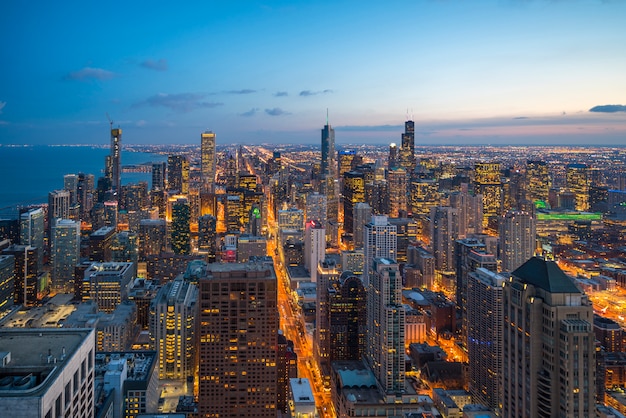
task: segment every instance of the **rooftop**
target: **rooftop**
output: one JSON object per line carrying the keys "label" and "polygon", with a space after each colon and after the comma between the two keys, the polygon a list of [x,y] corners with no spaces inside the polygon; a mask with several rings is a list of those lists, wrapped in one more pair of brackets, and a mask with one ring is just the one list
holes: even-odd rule
{"label": "rooftop", "polygon": [[581,293],[570,278],[561,270],[555,262],[536,257],[532,257],[521,266],[511,273],[524,282],[551,293]]}

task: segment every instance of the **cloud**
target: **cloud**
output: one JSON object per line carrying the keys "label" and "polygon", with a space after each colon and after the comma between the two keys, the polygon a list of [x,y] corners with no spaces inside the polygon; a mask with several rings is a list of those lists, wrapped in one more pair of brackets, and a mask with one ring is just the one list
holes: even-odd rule
{"label": "cloud", "polygon": [[6,105],[6,102],[2,101],[0,101],[0,114],[1,114],[3,110]]}
{"label": "cloud", "polygon": [[529,119],[529,117],[521,116],[519,117],[515,117],[512,119],[517,120],[522,120]]}
{"label": "cloud", "polygon": [[249,110],[238,115],[246,117],[250,117],[256,114],[260,109],[258,108],[253,108]]}
{"label": "cloud", "polygon": [[146,125],[147,123],[147,121],[145,120],[139,120],[136,122],[136,126],[138,127],[142,127]]}
{"label": "cloud", "polygon": [[225,93],[232,94],[239,94],[239,95],[256,93],[256,90],[252,89],[243,89],[239,90],[230,90],[225,92]]}
{"label": "cloud", "polygon": [[152,96],[141,102],[136,104],[135,106],[140,106],[145,105],[155,107],[164,107],[175,111],[186,112],[204,108],[212,108],[222,106],[224,103],[214,102],[208,102],[203,100],[206,95],[198,93],[183,93],[173,94],[159,93],[159,94]]}
{"label": "cloud", "polygon": [[117,76],[116,74],[110,71],[100,68],[86,67],[77,71],[71,72],[64,76],[64,80],[77,81],[100,80],[108,80],[113,78]]}
{"label": "cloud", "polygon": [[602,105],[596,106],[590,109],[589,112],[608,113],[622,112],[626,112],[626,105],[622,105],[613,104],[609,105]]}
{"label": "cloud", "polygon": [[280,108],[275,108],[271,109],[265,109],[265,113],[271,116],[275,116],[290,115],[290,113]]}
{"label": "cloud", "polygon": [[300,96],[305,97],[321,94],[326,94],[331,93],[334,91],[330,89],[326,89],[324,90],[318,91],[304,90],[299,93]]}
{"label": "cloud", "polygon": [[400,131],[404,129],[404,125],[388,125],[359,125],[335,126],[335,130],[343,131],[362,132],[393,132]]}
{"label": "cloud", "polygon": [[279,91],[274,94],[275,97],[284,97],[288,96],[288,92],[284,91]]}
{"label": "cloud", "polygon": [[166,59],[160,59],[156,60],[148,59],[140,63],[141,67],[158,71],[167,71],[168,69],[168,63]]}

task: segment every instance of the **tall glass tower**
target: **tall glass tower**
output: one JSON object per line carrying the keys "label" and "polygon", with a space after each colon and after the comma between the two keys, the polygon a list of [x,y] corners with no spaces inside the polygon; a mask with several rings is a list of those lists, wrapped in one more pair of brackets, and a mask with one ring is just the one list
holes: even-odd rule
{"label": "tall glass tower", "polygon": [[207,131],[201,134],[201,176],[203,185],[208,191],[212,191],[216,173],[216,134],[211,131]]}
{"label": "tall glass tower", "polygon": [[333,170],[335,166],[334,162],[335,160],[335,134],[334,129],[329,125],[327,117],[327,123],[321,131],[321,174],[327,176],[333,174]]}
{"label": "tall glass tower", "polygon": [[115,129],[111,129],[110,151],[111,165],[111,183],[113,191],[119,196],[121,189],[121,152],[122,130],[119,128]]}

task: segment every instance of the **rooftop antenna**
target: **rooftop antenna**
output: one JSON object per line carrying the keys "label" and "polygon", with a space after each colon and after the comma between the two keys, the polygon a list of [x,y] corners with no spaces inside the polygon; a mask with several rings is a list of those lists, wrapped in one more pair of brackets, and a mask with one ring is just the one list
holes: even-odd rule
{"label": "rooftop antenna", "polygon": [[328,123],[329,117],[329,111],[327,107],[327,111],[326,124],[326,125],[330,124]]}
{"label": "rooftop antenna", "polygon": [[407,107],[406,112],[406,119],[407,121],[410,120],[409,117],[409,110]]}
{"label": "rooftop antenna", "polygon": [[112,131],[113,121],[109,115],[107,111],[106,114],[106,115],[110,125],[110,128]]}

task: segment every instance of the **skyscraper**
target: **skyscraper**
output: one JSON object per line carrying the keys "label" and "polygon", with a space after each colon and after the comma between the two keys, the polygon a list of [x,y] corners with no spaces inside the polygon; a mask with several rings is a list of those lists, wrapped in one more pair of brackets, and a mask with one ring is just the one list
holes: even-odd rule
{"label": "skyscraper", "polygon": [[15,273],[14,290],[14,303],[29,306],[33,305],[37,300],[37,282],[39,273],[37,261],[39,249],[35,247],[11,244],[8,248],[2,250],[2,255],[10,255],[14,257],[14,269]]}
{"label": "skyscraper", "polygon": [[212,193],[214,184],[216,172],[216,134],[211,131],[206,131],[201,134],[201,177],[203,185],[203,189]]}
{"label": "skyscraper", "polygon": [[168,182],[168,191],[176,191],[180,194],[187,194],[189,191],[189,163],[186,157],[181,155],[169,155],[167,164],[168,168],[168,172],[167,176]]}
{"label": "skyscraper", "polygon": [[55,190],[48,193],[48,236],[51,236],[51,229],[54,224],[55,219],[69,219],[70,209],[70,192],[66,190]]}
{"label": "skyscraper", "polygon": [[596,365],[595,338],[593,330],[593,307],[587,296],[581,292],[554,262],[533,257],[513,272],[509,280],[504,282],[503,298],[504,310],[503,346],[502,361],[503,369],[501,377],[502,391],[502,417],[590,417],[595,415],[595,375]]}
{"label": "skyscraper", "polygon": [[152,191],[161,190],[165,190],[166,170],[167,167],[166,162],[158,162],[152,164],[152,180],[151,189]]}
{"label": "skyscraper", "polygon": [[64,219],[57,219],[52,229],[51,246],[52,280],[54,286],[58,289],[62,289],[68,292],[72,291],[74,287],[73,281],[75,266],[79,263],[80,243],[80,223],[75,221]]}
{"label": "skyscraper", "polygon": [[405,350],[404,345],[406,313],[401,300],[402,280],[398,265],[395,261],[385,258],[376,257],[372,261],[369,273],[369,284],[367,288],[367,341],[366,360],[386,395],[399,395],[405,390]]}
{"label": "skyscraper", "polygon": [[476,163],[474,169],[474,190],[477,195],[480,194],[483,198],[483,226],[487,228],[489,220],[498,216],[501,211],[503,203],[503,187],[501,179],[500,167],[500,163],[494,162],[492,163]]}
{"label": "skyscraper", "polygon": [[310,273],[311,282],[317,282],[318,276],[318,266],[319,262],[324,260],[326,247],[326,232],[324,226],[318,221],[312,220],[306,222],[305,229],[304,248],[305,252],[304,259],[305,263],[305,267]]}
{"label": "skyscraper", "polygon": [[375,215],[371,217],[371,221],[364,226],[364,271],[363,275],[365,287],[369,286],[369,272],[371,268],[373,260],[380,257],[395,261],[397,254],[397,227],[388,222],[388,217],[384,215]]}
{"label": "skyscraper", "polygon": [[122,130],[119,128],[115,129],[111,129],[110,150],[111,178],[111,185],[114,192],[119,196],[121,189],[121,175],[122,171],[121,166],[121,157],[122,135]]}
{"label": "skyscraper", "polygon": [[351,234],[353,233],[354,208],[358,203],[365,202],[365,192],[364,177],[363,173],[355,171],[344,172],[343,202],[344,220],[344,229],[346,233]]}
{"label": "skyscraper", "polygon": [[503,316],[502,285],[506,278],[490,270],[481,267],[468,274],[467,287],[467,341],[469,380],[469,390],[473,397],[480,403],[495,409],[499,408],[499,403],[502,398],[502,389],[499,381],[502,371],[502,340]]}
{"label": "skyscraper", "polygon": [[360,360],[365,353],[365,344],[367,320],[366,309],[366,292],[362,280],[350,271],[344,271],[338,279],[329,284],[327,289],[328,297],[329,361]]}
{"label": "skyscraper", "polygon": [[172,206],[172,222],[171,243],[172,251],[176,254],[190,254],[190,207],[186,198],[179,198]]}
{"label": "skyscraper", "polygon": [[453,271],[455,268],[455,242],[458,237],[458,210],[454,208],[437,206],[431,209],[431,223],[430,227],[431,231],[431,244],[436,263],[436,269],[442,271]]}
{"label": "skyscraper", "polygon": [[459,238],[464,238],[471,234],[479,234],[483,232],[483,200],[482,195],[469,194],[467,183],[461,183],[461,190],[450,195],[450,206],[458,210],[458,234]]}
{"label": "skyscraper", "polygon": [[331,333],[329,321],[329,295],[328,290],[338,279],[341,273],[333,259],[326,259],[318,264],[318,274],[316,298],[316,327],[314,337],[314,356],[320,367],[322,375],[330,377],[331,353],[330,343]]}
{"label": "skyscraper", "polygon": [[589,178],[589,168],[584,164],[568,164],[567,167],[566,176],[567,190],[575,194],[575,209],[578,211],[588,211],[590,207],[589,202],[590,181]]}
{"label": "skyscraper", "polygon": [[527,260],[533,256],[536,245],[536,225],[535,218],[531,213],[523,211],[509,211],[500,219],[499,226],[500,250],[500,258],[502,262],[501,270],[510,272],[520,266]]}
{"label": "skyscraper", "polygon": [[526,183],[527,187],[526,192],[526,199],[532,202],[541,201],[547,203],[551,186],[551,181],[547,165],[545,161],[529,160],[528,159],[526,169]]}
{"label": "skyscraper", "polygon": [[335,145],[335,130],[328,124],[328,118],[326,124],[321,131],[321,176],[334,176],[336,152]]}
{"label": "skyscraper", "polygon": [[398,149],[396,143],[391,143],[389,147],[388,165],[388,169],[390,170],[398,167],[399,164],[398,159]]}
{"label": "skyscraper", "polygon": [[408,175],[405,169],[401,168],[396,168],[394,169],[389,169],[387,173],[388,192],[389,200],[389,217],[397,217],[406,216],[408,208]]}
{"label": "skyscraper", "polygon": [[44,216],[44,212],[42,208],[28,210],[20,215],[20,242],[22,245],[34,247],[38,248],[38,269],[43,269],[44,249],[44,231],[45,227]]}
{"label": "skyscraper", "polygon": [[196,286],[180,276],[163,286],[151,303],[150,310],[150,336],[158,355],[159,373],[159,379],[185,379],[195,374],[194,344],[195,316],[197,310],[198,290]]}
{"label": "skyscraper", "polygon": [[414,172],[415,166],[415,152],[414,125],[414,121],[408,119],[405,123],[405,131],[401,137],[401,149],[400,147],[399,165],[404,168],[409,175]]}
{"label": "skyscraper", "polygon": [[0,317],[3,317],[5,312],[9,310],[14,305],[15,282],[15,257],[12,255],[6,255],[0,254]]}
{"label": "skyscraper", "polygon": [[199,362],[198,414],[203,417],[260,417],[275,418],[277,406],[277,356],[276,351],[278,330],[277,281],[272,265],[259,262],[250,262],[245,264],[223,263],[208,264],[205,277],[199,278],[199,306],[197,322],[196,344]]}
{"label": "skyscraper", "polygon": [[355,249],[362,249],[364,245],[364,228],[367,223],[371,221],[372,215],[372,210],[371,206],[367,203],[357,203],[354,208],[353,213],[353,244]]}

